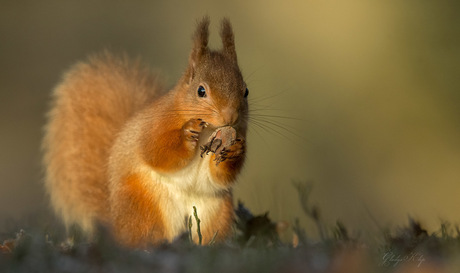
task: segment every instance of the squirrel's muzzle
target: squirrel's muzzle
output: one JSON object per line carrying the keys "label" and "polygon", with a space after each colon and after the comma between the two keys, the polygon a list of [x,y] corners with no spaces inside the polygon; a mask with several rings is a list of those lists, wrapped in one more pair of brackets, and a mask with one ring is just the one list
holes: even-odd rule
{"label": "squirrel's muzzle", "polygon": [[238,115],[238,110],[234,107],[226,107],[221,110],[221,114],[223,122],[226,125],[235,125],[237,122],[239,114]]}

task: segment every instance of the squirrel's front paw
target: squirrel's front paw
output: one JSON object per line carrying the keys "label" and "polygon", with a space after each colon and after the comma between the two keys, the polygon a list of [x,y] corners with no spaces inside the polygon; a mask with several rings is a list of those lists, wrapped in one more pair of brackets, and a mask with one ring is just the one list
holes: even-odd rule
{"label": "squirrel's front paw", "polygon": [[237,134],[234,128],[227,126],[217,129],[211,136],[208,143],[201,147],[201,156],[206,155],[210,152],[214,153],[215,157],[216,165],[226,160],[235,160],[243,156],[245,152],[245,141],[241,138],[237,138]]}
{"label": "squirrel's front paw", "polygon": [[185,123],[182,128],[183,135],[186,141],[187,141],[192,144],[190,148],[195,148],[200,136],[200,135],[204,128],[208,127],[208,123],[204,121],[201,119],[191,119]]}
{"label": "squirrel's front paw", "polygon": [[244,155],[246,146],[245,144],[245,140],[241,138],[237,138],[231,142],[230,146],[225,147],[224,146],[218,154],[217,152],[214,161],[215,159],[217,165],[222,162],[226,160],[235,160],[242,157]]}

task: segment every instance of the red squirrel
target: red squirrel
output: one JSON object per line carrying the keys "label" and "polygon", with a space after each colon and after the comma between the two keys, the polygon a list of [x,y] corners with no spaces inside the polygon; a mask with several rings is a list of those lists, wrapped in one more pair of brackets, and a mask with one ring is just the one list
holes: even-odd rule
{"label": "red squirrel", "polygon": [[[209,243],[213,238],[218,241],[225,240],[231,233],[234,217],[232,189],[245,160],[248,111],[248,90],[237,62],[233,30],[228,19],[222,19],[220,35],[223,45],[222,50],[212,50],[208,48],[209,18],[205,17],[197,24],[187,68],[171,91],[164,88],[158,76],[139,62],[105,52],[73,66],[53,92],[52,108],[49,112],[43,144],[46,171],[45,184],[53,208],[67,227],[77,225],[88,235],[94,234],[96,225],[101,224],[109,227],[117,241],[129,247],[139,247],[171,241],[188,230],[185,219],[192,215],[194,205],[200,218],[203,244]],[[198,235],[194,230],[193,238],[197,242]]]}

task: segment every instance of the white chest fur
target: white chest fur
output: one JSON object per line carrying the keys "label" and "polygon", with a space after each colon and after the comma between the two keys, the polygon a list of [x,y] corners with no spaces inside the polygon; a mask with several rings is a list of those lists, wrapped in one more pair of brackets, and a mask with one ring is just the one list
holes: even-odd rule
{"label": "white chest fur", "polygon": [[[213,216],[218,212],[222,201],[221,194],[227,189],[214,182],[211,177],[209,167],[209,156],[200,157],[198,154],[195,159],[185,168],[173,174],[168,175],[160,174],[151,170],[152,183],[158,190],[158,187],[162,188],[160,199],[161,209],[168,227],[167,232],[168,239],[172,240],[177,236],[186,231],[186,222],[191,214],[193,216],[193,206],[195,206],[199,217],[201,221],[201,227],[205,226],[211,221]],[[194,232],[193,236],[196,236],[196,226],[191,230]],[[193,221],[194,225],[197,222]]]}

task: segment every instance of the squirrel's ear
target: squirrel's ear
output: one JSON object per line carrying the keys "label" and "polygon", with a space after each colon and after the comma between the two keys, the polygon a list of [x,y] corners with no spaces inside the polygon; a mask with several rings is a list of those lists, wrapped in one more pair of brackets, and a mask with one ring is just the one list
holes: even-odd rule
{"label": "squirrel's ear", "polygon": [[210,20],[208,16],[206,16],[200,21],[198,21],[196,30],[193,36],[193,46],[190,57],[189,62],[189,67],[187,72],[190,82],[193,78],[195,73],[195,68],[201,57],[208,49],[207,49],[209,33],[209,26]]}
{"label": "squirrel's ear", "polygon": [[231,24],[227,17],[222,20],[222,22],[221,33],[220,33],[223,45],[223,52],[227,55],[236,63],[237,59],[234,40],[234,36]]}
{"label": "squirrel's ear", "polygon": [[205,16],[202,20],[198,22],[196,30],[193,36],[193,41],[194,43],[191,56],[191,59],[196,62],[200,59],[201,55],[207,50],[209,33],[209,29],[208,31],[210,20],[208,16]]}

